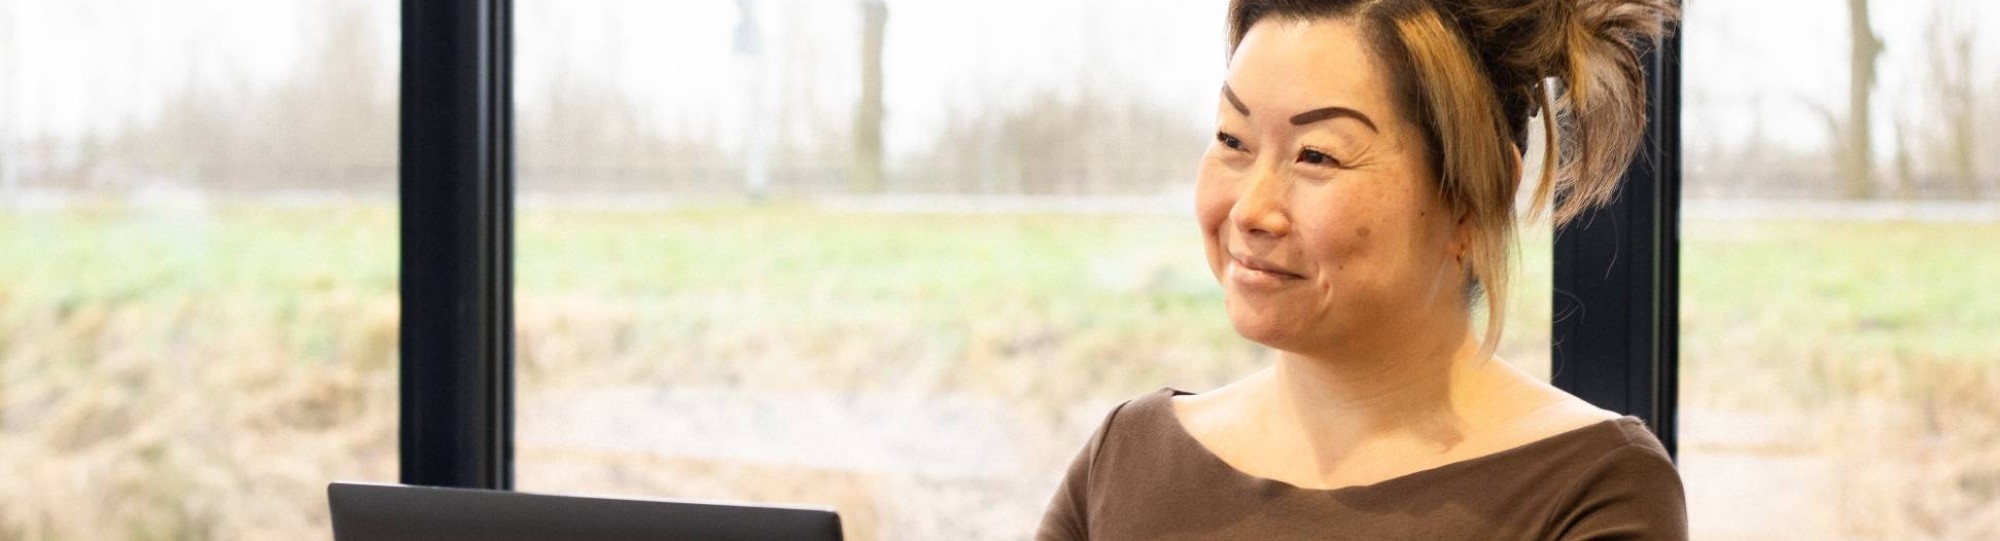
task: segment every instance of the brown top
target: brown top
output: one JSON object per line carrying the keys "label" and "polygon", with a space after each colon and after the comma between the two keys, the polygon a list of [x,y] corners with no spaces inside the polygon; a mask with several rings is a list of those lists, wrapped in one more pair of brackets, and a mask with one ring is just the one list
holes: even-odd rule
{"label": "brown top", "polygon": [[1327,490],[1307,489],[1237,471],[1196,441],[1175,415],[1171,397],[1186,393],[1168,388],[1131,400],[1114,409],[1070,467],[1035,536],[1038,541],[1092,540],[1327,539],[1382,540],[1686,540],[1685,494],[1676,470],[1661,444],[1636,417],[1608,420],[1496,453],[1412,473],[1373,484]]}

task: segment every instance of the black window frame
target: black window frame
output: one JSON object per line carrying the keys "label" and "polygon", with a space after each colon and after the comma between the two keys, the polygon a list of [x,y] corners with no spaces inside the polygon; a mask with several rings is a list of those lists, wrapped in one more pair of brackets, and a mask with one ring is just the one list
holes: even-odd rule
{"label": "black window frame", "polygon": [[1679,267],[1681,210],[1680,67],[1681,39],[1676,31],[1641,59],[1648,85],[1647,126],[1638,154],[1625,173],[1618,197],[1610,204],[1586,214],[1556,233],[1554,245],[1551,350],[1551,383],[1602,408],[1638,417],[1652,430],[1671,455],[1677,456]]}
{"label": "black window frame", "polygon": [[[407,484],[512,490],[513,484],[513,286],[514,134],[511,87],[512,11],[511,0],[402,0],[399,152],[401,333],[400,338],[400,479]],[[1672,453],[1676,444],[1678,271],[1680,198],[1680,41],[1677,33],[1643,59],[1649,86],[1647,138],[1617,200],[1556,234],[1554,257],[1553,384],[1595,404],[1644,419]]]}
{"label": "black window frame", "polygon": [[511,0],[402,0],[399,139],[400,287],[401,303],[399,421],[400,480],[406,484],[511,490],[513,486],[513,217],[514,179],[511,77]]}

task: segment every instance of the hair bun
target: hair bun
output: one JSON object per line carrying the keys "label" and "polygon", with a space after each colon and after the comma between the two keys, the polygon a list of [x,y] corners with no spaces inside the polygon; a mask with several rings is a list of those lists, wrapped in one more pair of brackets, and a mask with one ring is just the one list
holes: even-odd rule
{"label": "hair bun", "polygon": [[[1608,202],[1642,139],[1646,121],[1647,85],[1640,59],[1646,48],[1656,48],[1680,13],[1671,0],[1576,0],[1568,24],[1568,45],[1558,73],[1564,89],[1555,106],[1556,120],[1562,121],[1558,134],[1573,143],[1558,145],[1562,152],[1552,186],[1564,197],[1553,213],[1556,224],[1567,223],[1588,209]],[[1548,197],[1547,188],[1538,190],[1537,203]],[[1570,4],[1572,0],[1553,0],[1549,3]]]}
{"label": "hair bun", "polygon": [[[1588,209],[1608,201],[1644,134],[1646,89],[1640,55],[1663,38],[1680,13],[1674,0],[1437,0],[1436,6],[1454,20],[1491,77],[1516,143],[1525,151],[1528,120],[1540,111],[1551,124],[1549,148],[1559,151],[1536,192],[1536,209],[1554,193],[1564,196],[1553,217],[1559,226]],[[1558,83],[1554,88],[1543,84],[1551,78]]]}

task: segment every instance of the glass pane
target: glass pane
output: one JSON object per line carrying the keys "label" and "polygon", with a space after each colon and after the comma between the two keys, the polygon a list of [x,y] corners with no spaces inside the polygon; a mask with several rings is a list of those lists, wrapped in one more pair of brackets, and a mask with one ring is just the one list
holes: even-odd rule
{"label": "glass pane", "polygon": [[395,7],[379,2],[0,0],[0,472],[0,539],[328,539],[324,485],[334,479],[394,481],[397,312],[395,184]]}
{"label": "glass pane", "polygon": [[[1999,42],[1974,29],[2000,26],[2000,5],[1975,1],[1857,2],[1867,15],[1859,26],[1838,3],[1787,0],[1760,2],[1689,2],[1686,26],[1684,117],[1687,213],[1683,246],[1681,459],[1696,539],[1989,539],[2000,537],[2000,429],[2000,336],[2000,291],[1990,287],[2000,233],[2000,123]],[[1870,33],[1880,38],[1879,58],[1867,49]]]}
{"label": "glass pane", "polygon": [[[910,1],[712,0],[679,2],[519,0],[517,7],[521,213],[518,218],[519,410],[518,477],[522,490],[828,504],[840,508],[851,539],[1023,539],[1031,536],[1064,468],[1113,404],[1164,386],[1204,391],[1247,374],[1268,361],[1265,350],[1238,337],[1225,318],[1192,215],[1193,169],[1210,136],[1222,66],[1222,2],[1076,1]],[[1531,231],[1505,350],[1510,359],[1547,374],[1548,234]],[[871,83],[870,46],[880,38],[880,81]]]}

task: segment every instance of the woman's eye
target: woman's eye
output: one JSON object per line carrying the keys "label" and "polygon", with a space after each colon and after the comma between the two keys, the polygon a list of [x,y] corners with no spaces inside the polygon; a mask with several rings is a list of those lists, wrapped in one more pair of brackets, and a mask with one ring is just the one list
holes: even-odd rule
{"label": "woman's eye", "polygon": [[1311,149],[1302,149],[1298,161],[1312,165],[1327,166],[1340,166],[1339,162],[1329,155],[1317,150]]}
{"label": "woman's eye", "polygon": [[1243,150],[1244,146],[1241,140],[1230,134],[1218,132],[1216,138],[1218,142],[1227,147],[1234,150]]}

